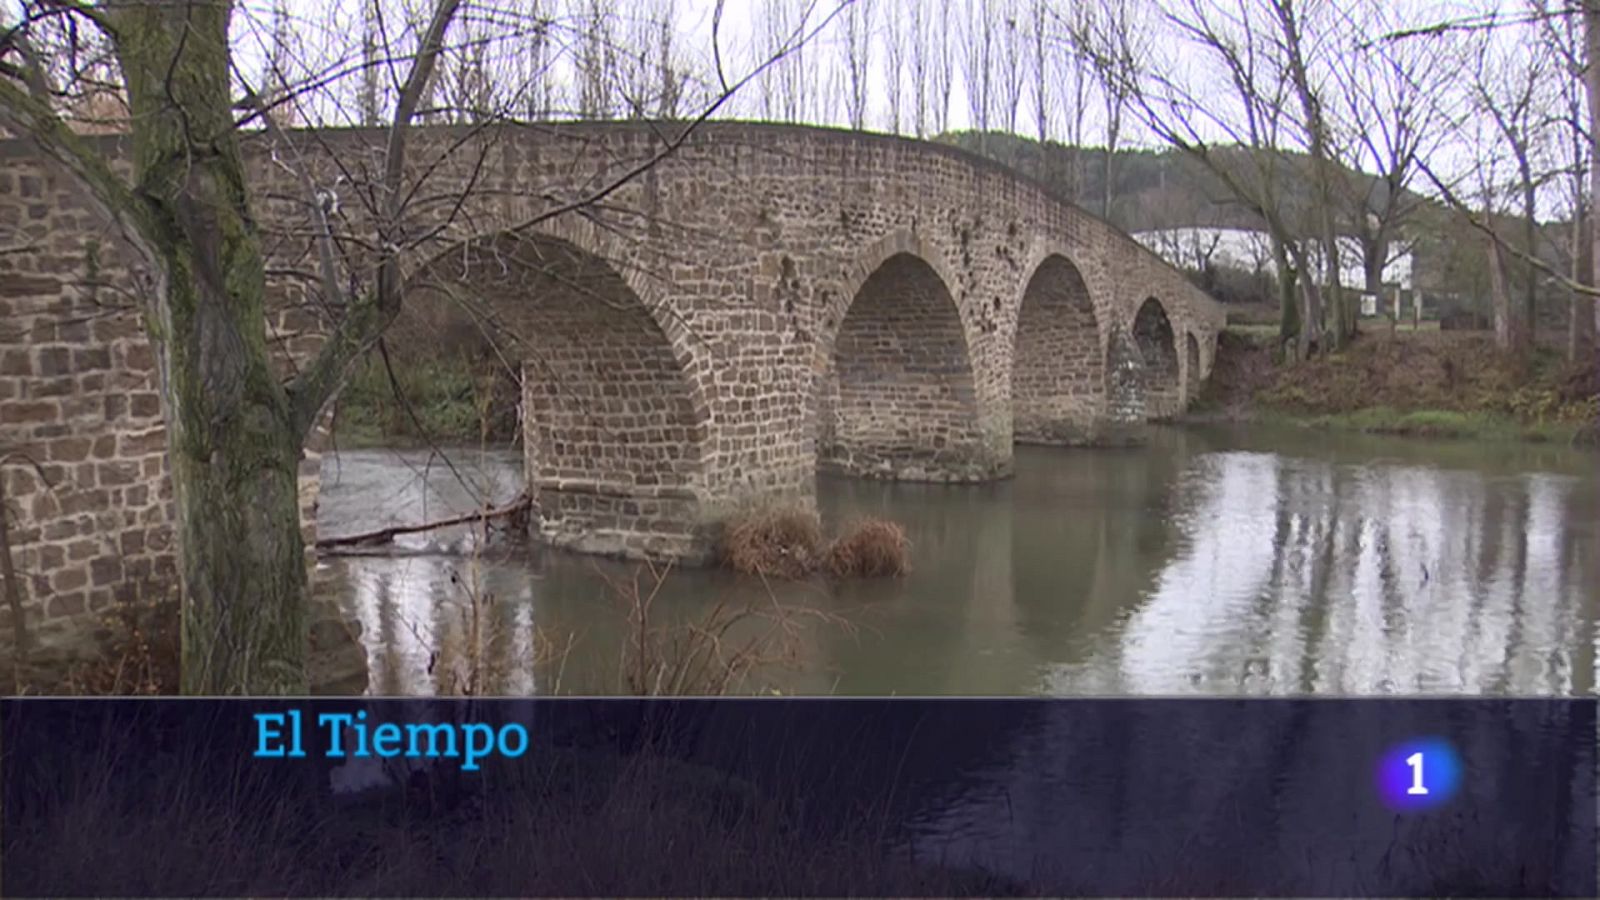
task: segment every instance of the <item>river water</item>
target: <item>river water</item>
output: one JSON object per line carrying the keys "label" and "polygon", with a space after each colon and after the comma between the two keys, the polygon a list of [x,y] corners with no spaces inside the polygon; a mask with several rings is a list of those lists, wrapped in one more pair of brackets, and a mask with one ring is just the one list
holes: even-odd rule
{"label": "river water", "polygon": [[[776,585],[720,572],[675,570],[661,582],[651,614],[656,622],[705,621],[715,610],[772,603],[826,613],[828,621],[800,620],[787,658],[757,669],[741,687],[798,695],[1174,695],[1585,694],[1594,691],[1600,590],[1600,457],[1559,448],[1421,441],[1259,428],[1166,428],[1143,449],[1102,451],[1018,447],[1015,479],[984,486],[932,486],[821,478],[817,501],[829,528],[863,514],[902,522],[911,538],[914,572],[904,579]],[[428,694],[480,679],[475,690],[514,694],[621,693],[630,634],[625,586],[637,582],[647,593],[655,579],[640,566],[552,552],[513,535],[457,529],[404,537],[378,555],[324,557],[325,583],[364,625],[375,695]],[[516,496],[522,485],[517,450],[461,450],[446,460],[425,451],[349,451],[325,460],[319,530],[327,537],[438,517]],[[732,631],[747,636],[771,623],[753,618]]]}

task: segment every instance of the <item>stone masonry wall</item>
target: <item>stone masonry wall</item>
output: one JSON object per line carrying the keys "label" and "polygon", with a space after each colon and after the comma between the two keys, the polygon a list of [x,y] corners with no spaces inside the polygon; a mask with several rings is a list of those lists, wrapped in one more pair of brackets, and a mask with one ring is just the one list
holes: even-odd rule
{"label": "stone masonry wall", "polygon": [[[12,557],[22,583],[23,613],[36,646],[34,663],[48,678],[97,653],[94,624],[117,602],[171,601],[176,577],[172,495],[155,357],[137,306],[138,273],[129,266],[131,255],[114,232],[85,207],[79,187],[58,169],[29,154],[15,142],[0,142],[0,329],[0,483],[11,524]],[[317,692],[358,693],[365,688],[365,658],[347,620],[327,598],[318,598],[311,621],[311,680]],[[295,309],[279,308],[269,324],[283,369],[315,348],[318,328]],[[320,457],[313,446],[300,467],[302,519],[309,544],[314,528]],[[14,630],[10,609],[0,604],[0,659],[11,653]]]}

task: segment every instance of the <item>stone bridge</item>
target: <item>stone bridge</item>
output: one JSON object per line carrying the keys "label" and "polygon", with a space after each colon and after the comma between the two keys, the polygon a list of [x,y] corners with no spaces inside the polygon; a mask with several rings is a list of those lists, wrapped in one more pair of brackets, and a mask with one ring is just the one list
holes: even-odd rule
{"label": "stone bridge", "polygon": [[[873,477],[968,483],[1007,476],[1014,442],[1088,443],[1124,440],[1130,426],[1180,412],[1209,368],[1224,314],[1216,303],[1130,237],[1006,168],[945,145],[826,129],[746,123],[708,123],[652,166],[681,125],[623,124],[421,129],[415,135],[404,236],[410,305],[447,304],[471,314],[502,359],[522,371],[527,477],[540,503],[542,537],[580,551],[690,558],[705,550],[707,527],[745,503],[811,495],[818,469]],[[127,293],[138,280],[109,230],[89,213],[71,180],[21,141],[0,141],[0,250],[0,368],[0,444],[43,462],[51,489],[27,465],[5,467],[6,493],[23,518],[14,538],[30,601],[60,615],[100,607],[125,583],[164,571],[170,549],[163,435],[149,349]],[[329,205],[356,271],[384,142],[378,131],[341,130],[246,138],[257,212],[271,258],[274,338],[288,366],[315,348],[328,322],[312,287],[311,210],[291,163],[302,163]],[[314,459],[307,465],[308,503],[314,502]]]}

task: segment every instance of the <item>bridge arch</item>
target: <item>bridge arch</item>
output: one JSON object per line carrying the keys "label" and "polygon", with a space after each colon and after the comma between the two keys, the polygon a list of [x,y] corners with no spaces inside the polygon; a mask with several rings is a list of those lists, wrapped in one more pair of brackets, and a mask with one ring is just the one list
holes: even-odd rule
{"label": "bridge arch", "polygon": [[819,468],[861,476],[926,481],[970,481],[993,477],[985,458],[971,348],[960,310],[935,255],[915,239],[894,235],[869,250],[865,264],[846,281],[850,287],[825,310],[816,389],[816,448]]}
{"label": "bridge arch", "polygon": [[645,278],[626,265],[566,238],[543,232],[498,233],[462,242],[416,268],[408,282],[419,296],[427,292],[467,308],[504,362],[520,371],[526,482],[539,507],[539,535],[552,544],[589,552],[640,557],[684,557],[702,552],[692,528],[705,483],[710,411],[695,372],[690,336]]}
{"label": "bridge arch", "polygon": [[1170,417],[1181,411],[1183,403],[1177,337],[1166,308],[1162,301],[1153,296],[1146,299],[1139,307],[1132,323],[1132,336],[1143,364],[1143,383],[1147,417],[1154,420]]}
{"label": "bridge arch", "polygon": [[1014,439],[1023,443],[1072,443],[1087,437],[1104,406],[1106,385],[1106,350],[1090,290],[1080,268],[1063,252],[1050,252],[1041,259],[1023,287],[1018,307],[1013,348],[1011,387]]}

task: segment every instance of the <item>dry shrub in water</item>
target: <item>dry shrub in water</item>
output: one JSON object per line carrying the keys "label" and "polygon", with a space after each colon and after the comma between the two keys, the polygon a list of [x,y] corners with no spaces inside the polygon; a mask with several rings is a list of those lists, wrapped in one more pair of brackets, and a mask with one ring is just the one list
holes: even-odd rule
{"label": "dry shrub in water", "polygon": [[731,519],[722,538],[720,555],[725,565],[740,573],[790,579],[803,577],[814,571],[821,557],[823,538],[820,522],[816,514],[797,507],[775,507],[751,510]]}
{"label": "dry shrub in water", "polygon": [[677,619],[655,608],[670,570],[645,563],[635,569],[631,580],[605,578],[627,613],[629,630],[620,660],[618,693],[635,696],[720,696],[773,693],[777,687],[767,679],[777,671],[801,668],[808,653],[807,633],[813,626],[832,627],[853,633],[852,624],[838,616],[815,608],[783,605],[769,589],[764,600],[741,603],[720,600],[697,616]]}
{"label": "dry shrub in water", "polygon": [[909,541],[903,528],[896,523],[884,519],[870,518],[856,522],[829,547],[825,561],[828,571],[836,577],[896,577],[908,574],[910,567]]}

